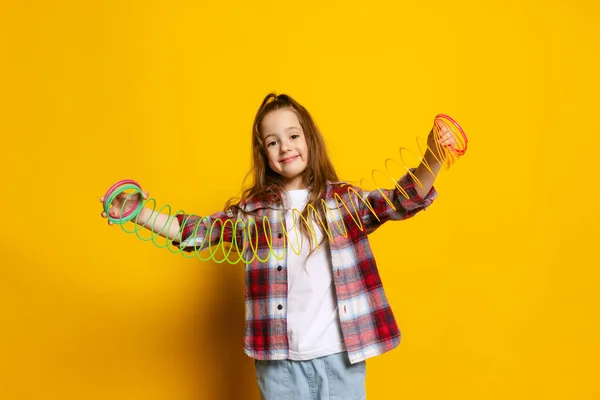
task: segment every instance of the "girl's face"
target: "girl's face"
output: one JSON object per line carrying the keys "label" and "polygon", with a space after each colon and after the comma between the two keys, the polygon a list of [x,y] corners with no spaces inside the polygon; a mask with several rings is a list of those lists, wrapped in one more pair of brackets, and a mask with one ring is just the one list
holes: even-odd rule
{"label": "girl's face", "polygon": [[288,109],[279,109],[268,114],[263,118],[261,128],[261,133],[264,145],[266,149],[270,168],[284,178],[284,186],[286,190],[304,189],[305,187],[302,181],[302,174],[308,165],[308,150],[305,136],[296,114],[292,111]]}

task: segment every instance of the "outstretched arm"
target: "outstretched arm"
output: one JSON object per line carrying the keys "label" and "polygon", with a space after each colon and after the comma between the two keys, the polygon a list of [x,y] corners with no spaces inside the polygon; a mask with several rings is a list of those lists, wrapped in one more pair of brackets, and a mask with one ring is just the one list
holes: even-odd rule
{"label": "outstretched arm", "polygon": [[[439,143],[440,151],[438,151],[438,144],[437,146],[433,128],[428,135],[427,144],[428,148],[421,163],[416,169],[414,174],[424,187],[420,187],[415,181],[415,188],[418,194],[424,199],[431,189],[445,159],[447,154],[445,150],[446,146],[456,146],[456,140],[446,126],[442,125],[440,133],[440,137],[437,141]],[[430,171],[426,165],[429,165]]]}
{"label": "outstretched arm", "polygon": [[[144,206],[140,211],[137,217],[131,221],[157,234],[170,240],[179,237],[180,225],[178,219],[167,214],[159,213],[154,210]],[[109,213],[111,217],[116,218],[135,207],[139,201],[146,201],[149,195],[148,192],[144,191],[141,198],[139,192],[129,196],[125,193],[121,193],[113,199],[113,208],[110,209]],[[103,211],[101,214],[102,217],[107,218],[107,214]],[[100,198],[100,202],[104,203],[104,196]],[[113,222],[109,219],[108,224],[113,226]]]}

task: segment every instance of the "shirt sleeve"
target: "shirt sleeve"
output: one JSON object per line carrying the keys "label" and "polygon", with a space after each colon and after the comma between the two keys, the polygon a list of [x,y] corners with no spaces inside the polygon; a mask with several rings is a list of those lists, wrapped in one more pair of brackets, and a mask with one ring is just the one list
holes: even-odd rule
{"label": "shirt sleeve", "polygon": [[[373,232],[384,223],[390,220],[404,220],[412,217],[419,212],[428,208],[437,197],[437,192],[433,185],[428,194],[423,199],[417,192],[413,180],[407,172],[397,183],[404,191],[400,191],[396,186],[392,189],[375,189],[377,190],[359,192],[364,200],[354,198],[353,202],[358,202],[357,206],[363,223],[369,234]],[[386,201],[386,197],[393,206],[393,207]],[[412,168],[410,172],[414,172],[416,168]]]}
{"label": "shirt sleeve", "polygon": [[243,221],[239,218],[235,218],[229,213],[220,211],[208,216],[199,216],[192,214],[186,214],[182,213],[175,216],[179,222],[180,228],[180,234],[172,240],[172,245],[187,252],[200,251],[207,249],[213,249],[226,243],[233,243],[234,237],[240,247],[241,246],[244,229]]}

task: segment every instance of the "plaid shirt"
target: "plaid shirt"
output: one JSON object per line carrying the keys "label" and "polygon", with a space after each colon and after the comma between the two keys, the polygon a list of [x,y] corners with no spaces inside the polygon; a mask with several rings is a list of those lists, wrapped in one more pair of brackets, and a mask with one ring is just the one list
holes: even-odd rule
{"label": "plaid shirt", "polygon": [[[324,199],[328,208],[327,220],[330,224],[333,240],[329,240],[331,260],[341,328],[346,348],[351,363],[355,363],[391,350],[400,344],[401,334],[385,294],[376,263],[367,236],[388,220],[401,220],[409,218],[430,205],[438,195],[434,187],[423,200],[417,193],[411,179],[405,174],[398,182],[408,196],[408,200],[398,189],[366,191],[344,182],[328,182]],[[281,222],[285,220],[285,209],[266,208],[263,201],[249,201],[244,203],[245,210],[253,213],[255,221],[245,229],[233,229],[237,218],[222,211],[205,217],[182,214],[176,215],[181,225],[185,222],[183,229],[183,248],[187,251],[199,250],[218,245],[220,241],[232,242],[234,233],[238,243],[242,243],[243,235],[249,232],[250,245],[244,255],[246,260],[254,259],[246,264],[245,285],[245,323],[244,350],[250,357],[261,360],[279,360],[288,358],[287,315],[288,276],[285,253],[287,242]],[[363,225],[361,230],[354,221],[358,216]],[[233,246],[230,257],[237,257],[237,249]],[[384,195],[394,204],[395,210],[386,201]],[[365,201],[369,203],[374,213],[370,210]],[[256,249],[256,258],[252,246]]]}

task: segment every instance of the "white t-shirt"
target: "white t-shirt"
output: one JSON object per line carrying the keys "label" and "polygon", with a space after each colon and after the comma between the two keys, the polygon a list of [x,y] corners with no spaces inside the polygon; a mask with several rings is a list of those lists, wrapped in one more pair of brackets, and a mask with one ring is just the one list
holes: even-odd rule
{"label": "white t-shirt", "polygon": [[[286,204],[287,211],[285,216],[286,228],[288,232],[287,255],[288,290],[287,319],[289,350],[289,359],[296,360],[307,360],[341,352],[346,350],[342,335],[338,311],[337,299],[335,291],[328,238],[307,258],[310,249],[308,238],[301,233],[300,225],[304,223],[298,212],[302,212],[306,206],[309,193],[308,189],[288,191],[288,198]],[[323,239],[323,234],[318,223],[313,221],[316,238],[313,247]],[[302,235],[302,242],[297,238]],[[294,219],[297,223],[294,230]],[[291,213],[294,208],[297,212]],[[296,254],[300,249],[300,255]]]}

